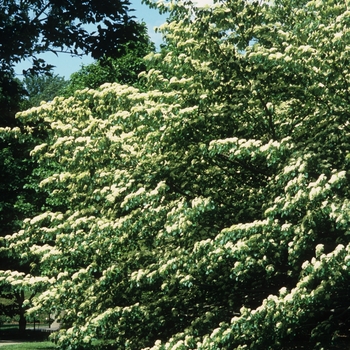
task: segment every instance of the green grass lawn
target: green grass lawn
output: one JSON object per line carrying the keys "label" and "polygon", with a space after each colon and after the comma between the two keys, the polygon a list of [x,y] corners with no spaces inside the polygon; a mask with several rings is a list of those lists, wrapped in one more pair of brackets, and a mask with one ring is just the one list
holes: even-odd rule
{"label": "green grass lawn", "polygon": [[55,345],[51,342],[47,341],[43,342],[25,342],[18,344],[9,344],[3,345],[3,343],[0,343],[0,349],[3,350],[35,350],[39,349],[44,350],[50,350],[55,349]]}

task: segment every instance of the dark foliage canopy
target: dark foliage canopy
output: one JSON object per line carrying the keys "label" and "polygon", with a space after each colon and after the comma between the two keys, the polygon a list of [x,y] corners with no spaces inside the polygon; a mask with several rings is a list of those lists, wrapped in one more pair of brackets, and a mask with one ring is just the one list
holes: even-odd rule
{"label": "dark foliage canopy", "polygon": [[102,1],[96,0],[25,0],[21,1],[15,0],[0,0],[0,7],[0,104],[0,126],[14,125],[13,115],[18,111],[18,97],[23,91],[14,77],[14,68],[17,63],[29,59],[32,63],[32,67],[22,73],[27,74],[34,74],[40,72],[49,72],[53,67],[37,55],[45,52],[64,53],[75,55],[90,54],[97,59],[103,56],[116,57],[123,55],[123,44],[131,42],[138,42],[144,40],[143,31],[144,25],[136,22],[129,9],[130,4],[129,0],[106,0]]}

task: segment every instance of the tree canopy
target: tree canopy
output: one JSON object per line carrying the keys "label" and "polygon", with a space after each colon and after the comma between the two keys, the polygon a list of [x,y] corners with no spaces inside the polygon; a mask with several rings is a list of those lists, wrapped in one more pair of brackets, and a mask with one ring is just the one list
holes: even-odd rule
{"label": "tree canopy", "polygon": [[[171,11],[170,20],[160,28],[167,41],[167,49],[149,56],[158,68],[140,74],[147,85],[147,91],[121,84],[106,84],[97,89],[79,90],[70,98],[57,97],[51,102],[21,113],[19,117],[24,126],[34,122],[49,133],[46,142],[35,146],[30,154],[39,165],[38,187],[48,195],[41,214],[24,220],[20,231],[6,238],[6,251],[19,259],[31,263],[31,272],[2,271],[0,280],[3,285],[17,285],[38,293],[32,302],[26,301],[32,312],[48,309],[62,314],[62,328],[54,337],[61,348],[80,349],[270,349],[287,349],[298,342],[313,349],[341,347],[342,336],[348,336],[349,320],[350,245],[349,240],[349,155],[348,86],[350,79],[348,68],[350,14],[347,1],[301,1],[279,0],[268,2],[224,0],[209,7],[196,8],[190,1],[157,2],[162,11]],[[33,130],[29,126],[26,133],[17,128],[5,131],[19,138],[28,137]]]}
{"label": "tree canopy", "polygon": [[[130,1],[126,0],[113,1],[109,0],[104,1],[88,0],[79,1],[71,0],[45,0],[40,2],[32,0],[19,1],[11,0],[2,0],[1,5],[2,9],[0,26],[2,30],[0,58],[3,69],[27,58],[33,58],[34,69],[43,68],[42,63],[34,58],[38,53],[50,51],[56,53],[66,51],[73,54],[88,53],[97,59],[104,55],[111,56],[121,56],[119,45],[142,39],[138,37],[140,24],[135,21],[129,12]],[[96,25],[92,32],[88,31],[86,24]]]}

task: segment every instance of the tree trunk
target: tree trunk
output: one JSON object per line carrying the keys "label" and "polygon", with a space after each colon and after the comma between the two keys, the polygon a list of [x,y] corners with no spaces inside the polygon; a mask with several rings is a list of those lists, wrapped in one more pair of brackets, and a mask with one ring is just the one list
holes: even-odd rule
{"label": "tree trunk", "polygon": [[24,314],[24,310],[22,308],[20,311],[19,317],[20,315],[19,322],[19,330],[21,331],[25,331],[26,327],[26,319]]}
{"label": "tree trunk", "polygon": [[16,297],[18,306],[19,322],[19,330],[21,331],[25,331],[26,327],[26,323],[25,310],[23,306],[23,303],[25,299],[24,292],[25,291],[21,291],[17,293],[16,292]]}

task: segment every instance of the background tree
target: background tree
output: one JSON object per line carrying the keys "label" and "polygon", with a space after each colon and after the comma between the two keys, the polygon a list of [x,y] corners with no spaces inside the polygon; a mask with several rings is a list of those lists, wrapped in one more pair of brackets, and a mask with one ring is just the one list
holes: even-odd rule
{"label": "background tree", "polygon": [[15,120],[14,116],[20,109],[21,102],[22,102],[26,93],[20,80],[16,78],[13,69],[11,69],[7,72],[3,70],[0,74],[0,126],[15,126]]}
{"label": "background tree", "polygon": [[117,82],[121,84],[127,84],[135,86],[140,86],[140,82],[138,75],[147,68],[147,61],[145,60],[145,56],[155,51],[154,43],[150,41],[147,31],[146,25],[143,26],[143,40],[136,43],[128,43],[122,46],[123,55],[119,57],[112,56],[106,57],[106,56],[89,65],[83,67],[77,72],[72,74],[69,80],[69,83],[64,92],[65,96],[71,96],[76,90],[88,88],[94,89],[105,83],[112,83]]}
{"label": "background tree", "polygon": [[[45,137],[45,132],[40,131],[40,127],[36,126],[35,131],[19,139],[18,135],[21,129],[18,127],[9,132],[9,128],[0,128],[0,164],[2,170],[0,174],[0,211],[1,237],[11,234],[21,229],[23,220],[27,217],[40,213],[45,203],[45,194],[38,188],[35,173],[36,163],[29,155],[30,151],[38,142],[42,142]],[[25,311],[23,304],[25,297],[25,290],[18,285],[11,288],[11,284],[7,283],[0,288],[0,314],[14,317],[19,315],[19,323],[20,329],[24,330],[26,326]],[[10,252],[6,252],[2,249],[3,245],[0,244],[0,266],[5,270],[13,270],[30,273],[30,262],[26,259],[19,259],[13,256]],[[33,127],[33,123],[25,125],[27,129]]]}
{"label": "background tree", "polygon": [[159,2],[160,10],[170,9],[177,21],[170,21],[161,28],[169,44],[169,50],[154,54],[154,59],[163,62],[167,73],[152,69],[142,75],[148,90],[114,84],[79,91],[71,98],[57,98],[50,103],[22,113],[20,119],[27,122],[39,121],[49,126],[47,142],[36,146],[31,153],[39,165],[39,187],[48,194],[44,209],[39,215],[25,219],[21,231],[6,238],[6,249],[15,256],[33,261],[31,274],[2,271],[0,283],[46,290],[33,300],[31,312],[41,309],[64,311],[61,331],[54,336],[60,347],[75,349],[107,348],[144,349],[289,349],[291,344],[315,349],[341,347],[342,336],[348,336],[349,316],[350,245],[349,240],[349,182],[348,71],[348,10],[345,1],[265,2],[217,1],[215,6],[198,9],[189,2]]}
{"label": "background tree", "polygon": [[54,99],[54,97],[61,95],[68,84],[68,81],[63,77],[56,75],[47,75],[44,74],[40,75],[32,75],[24,77],[23,82],[26,93],[26,99],[22,102],[21,107],[21,111],[35,106],[39,106],[42,101],[46,101],[48,102]]}

